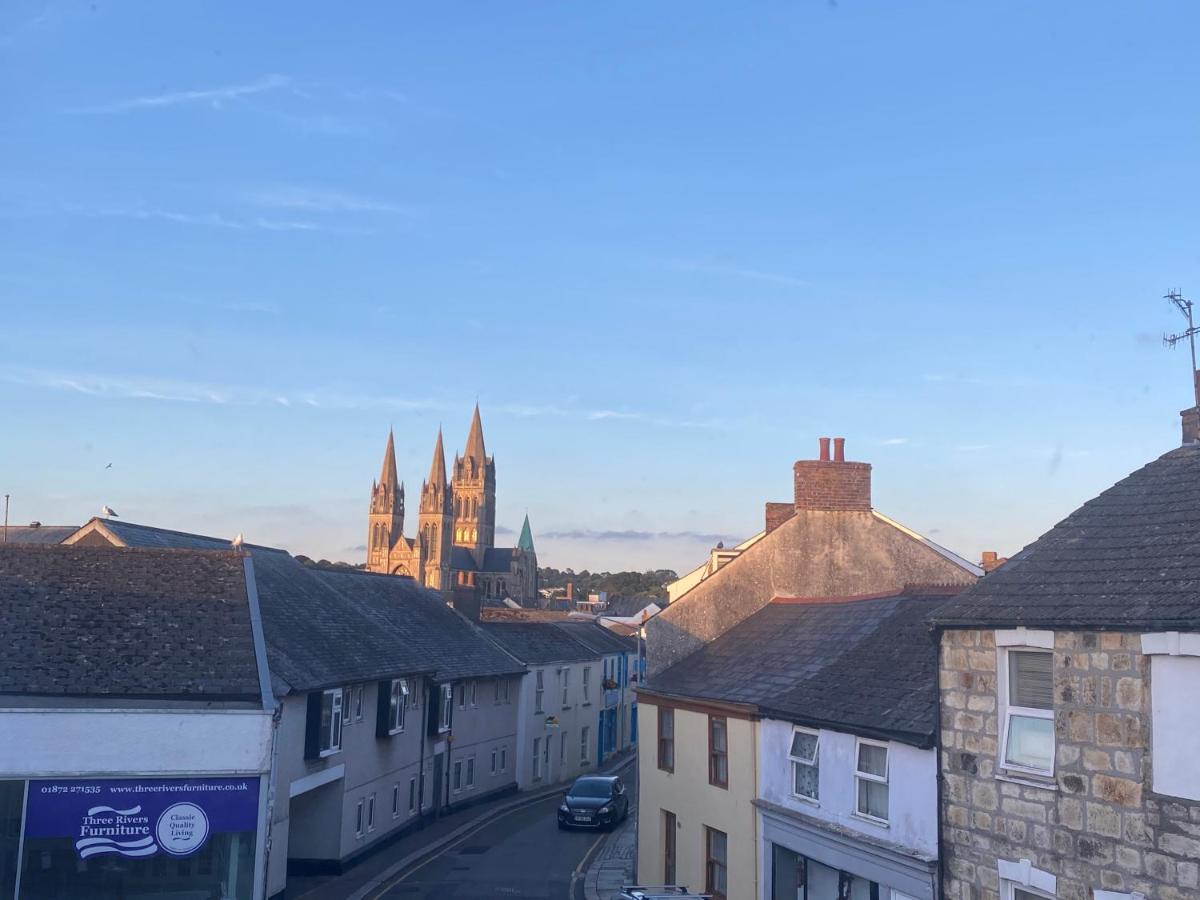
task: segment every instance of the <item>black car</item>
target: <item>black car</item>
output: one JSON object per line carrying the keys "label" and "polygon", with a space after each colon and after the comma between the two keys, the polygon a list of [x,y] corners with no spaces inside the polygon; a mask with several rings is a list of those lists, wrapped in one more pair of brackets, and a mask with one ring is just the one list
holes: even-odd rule
{"label": "black car", "polygon": [[629,801],[625,787],[619,777],[581,776],[566,793],[558,811],[558,825],[559,829],[571,827],[608,828],[625,819],[629,811]]}

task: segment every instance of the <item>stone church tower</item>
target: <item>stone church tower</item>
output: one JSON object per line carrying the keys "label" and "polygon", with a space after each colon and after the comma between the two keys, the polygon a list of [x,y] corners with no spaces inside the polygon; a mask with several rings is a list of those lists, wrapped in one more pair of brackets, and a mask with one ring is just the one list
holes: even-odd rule
{"label": "stone church tower", "polygon": [[496,499],[495,461],[486,455],[479,408],[476,403],[463,457],[455,456],[452,480],[452,490],[454,501],[454,545],[469,549],[478,563],[482,563],[484,550],[494,546]]}
{"label": "stone church tower", "polygon": [[422,570],[425,585],[436,590],[448,591],[452,589],[450,573],[450,557],[452,545],[453,499],[450,485],[447,480],[442,433],[439,429],[429,476],[422,487],[418,524],[417,540],[421,549]]}
{"label": "stone church tower", "polygon": [[398,482],[395,458],[393,433],[390,428],[380,478],[372,486],[369,517],[369,534],[367,544],[367,567],[373,571],[383,570],[388,566],[390,551],[403,537],[404,501],[404,485]]}

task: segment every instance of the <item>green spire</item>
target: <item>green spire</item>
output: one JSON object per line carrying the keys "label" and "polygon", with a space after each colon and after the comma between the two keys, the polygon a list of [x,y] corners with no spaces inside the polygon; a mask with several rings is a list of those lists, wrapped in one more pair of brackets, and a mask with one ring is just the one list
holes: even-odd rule
{"label": "green spire", "polygon": [[526,514],[523,525],[517,545],[518,549],[531,553],[534,552],[534,545],[528,515]]}

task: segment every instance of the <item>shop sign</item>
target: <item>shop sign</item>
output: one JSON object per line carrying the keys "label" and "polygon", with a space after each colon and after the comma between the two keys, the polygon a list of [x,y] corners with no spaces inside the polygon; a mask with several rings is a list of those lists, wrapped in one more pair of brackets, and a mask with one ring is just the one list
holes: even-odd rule
{"label": "shop sign", "polygon": [[30,780],[25,827],[27,838],[71,838],[80,859],[109,853],[132,858],[149,857],[162,852],[174,857],[187,857],[202,849],[211,834],[257,831],[259,778],[247,778]]}

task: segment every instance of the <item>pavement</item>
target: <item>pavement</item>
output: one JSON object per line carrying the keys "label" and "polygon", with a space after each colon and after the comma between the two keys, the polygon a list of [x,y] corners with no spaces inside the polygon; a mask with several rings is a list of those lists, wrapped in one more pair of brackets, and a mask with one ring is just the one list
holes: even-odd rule
{"label": "pavement", "polygon": [[[446,900],[493,900],[504,897],[556,900],[608,898],[608,893],[585,893],[591,866],[602,866],[611,872],[616,864],[605,851],[610,835],[615,841],[636,819],[636,807],[631,805],[631,816],[611,834],[586,831],[558,831],[555,812],[567,782],[485,803],[450,814],[402,838],[338,876],[318,879],[289,879],[288,900]],[[627,768],[635,758],[635,751],[616,758],[601,770],[605,774],[636,772]]]}
{"label": "pavement", "polygon": [[637,844],[638,796],[635,765],[630,774],[624,779],[628,786],[631,798],[629,814],[621,824],[611,832],[587,867],[583,882],[583,900],[613,900],[622,886],[636,883],[635,878]]}

